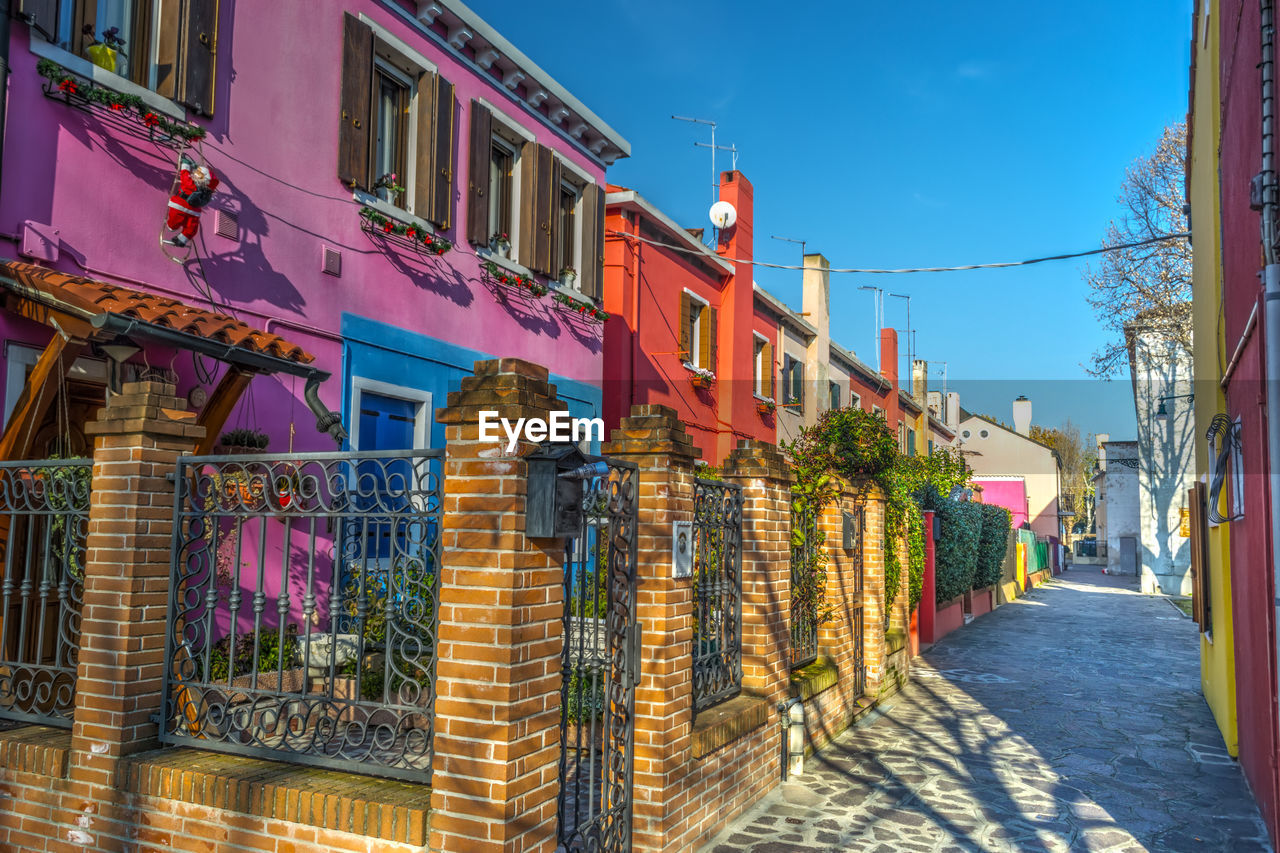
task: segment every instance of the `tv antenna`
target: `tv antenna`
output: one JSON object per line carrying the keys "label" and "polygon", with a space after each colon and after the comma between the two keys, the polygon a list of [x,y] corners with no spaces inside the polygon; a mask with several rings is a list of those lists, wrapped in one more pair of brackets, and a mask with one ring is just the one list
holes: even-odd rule
{"label": "tv antenna", "polygon": [[805,254],[805,248],[807,244],[805,240],[783,237],[784,236],[771,235],[771,239],[798,244],[800,246],[802,257],[802,264]]}
{"label": "tv antenna", "polygon": [[726,146],[716,144],[715,139],[717,124],[714,120],[691,117],[676,116],[672,114],[671,119],[692,123],[707,125],[710,129],[710,143],[694,142],[695,146],[709,148],[711,152],[713,203],[719,198],[719,175],[716,169],[716,151],[731,151],[732,159],[732,169],[736,170],[738,151],[734,145]]}

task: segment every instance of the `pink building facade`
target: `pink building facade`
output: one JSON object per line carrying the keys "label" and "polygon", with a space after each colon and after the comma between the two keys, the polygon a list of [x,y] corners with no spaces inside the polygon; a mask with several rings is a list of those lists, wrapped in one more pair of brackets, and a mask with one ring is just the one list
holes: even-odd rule
{"label": "pink building facade", "polygon": [[[493,29],[460,4],[316,0],[305,12],[285,3],[182,4],[187,20],[90,20],[97,34],[115,25],[129,38],[115,74],[88,61],[79,28],[88,5],[79,0],[19,4],[27,16],[12,25],[8,116],[0,191],[0,255],[226,313],[302,346],[331,377],[319,388],[324,406],[340,414],[352,447],[440,446],[443,435],[432,414],[480,357],[513,356],[544,364],[578,416],[601,414],[602,346],[600,312],[604,169],[630,152],[627,142]],[[226,424],[265,430],[275,451],[333,449],[305,404],[303,383],[289,377],[257,377]],[[182,146],[166,143],[166,123],[204,130],[184,151],[221,180],[206,208],[192,251],[161,244]],[[49,327],[6,313],[0,315],[7,374],[6,416],[31,358],[52,336]],[[181,393],[197,401],[218,379],[194,368],[190,356],[151,348],[130,359],[133,366],[172,369]],[[375,187],[379,177],[392,171],[405,191]],[[83,356],[89,374],[104,354],[92,346]],[[82,96],[101,91],[112,93],[91,105]]]}

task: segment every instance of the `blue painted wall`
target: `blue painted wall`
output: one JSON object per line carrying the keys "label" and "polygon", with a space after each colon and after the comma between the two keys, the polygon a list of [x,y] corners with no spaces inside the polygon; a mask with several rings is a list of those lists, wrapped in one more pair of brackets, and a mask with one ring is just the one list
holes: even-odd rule
{"label": "blue painted wall", "polygon": [[[342,378],[343,382],[342,411],[344,422],[350,432],[351,418],[352,379],[357,376],[428,392],[432,395],[432,409],[446,406],[448,392],[459,390],[462,378],[473,374],[473,363],[478,360],[496,358],[494,354],[455,345],[357,315],[343,312],[341,330],[344,339]],[[566,403],[572,417],[593,418],[602,417],[602,393],[599,387],[553,375],[549,379],[555,385],[559,399]],[[434,421],[434,412],[430,418],[429,439],[431,448],[443,448],[445,441],[443,427]],[[592,452],[599,453],[599,442],[593,442]]]}

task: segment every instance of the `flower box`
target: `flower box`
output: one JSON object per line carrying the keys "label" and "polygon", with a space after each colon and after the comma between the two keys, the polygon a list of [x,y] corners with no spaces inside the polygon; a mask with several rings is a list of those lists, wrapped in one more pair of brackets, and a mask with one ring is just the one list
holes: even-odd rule
{"label": "flower box", "polygon": [[536,299],[540,299],[550,292],[548,288],[531,277],[525,276],[512,272],[490,260],[484,263],[483,268],[488,280],[496,285],[514,290]]}
{"label": "flower box", "polygon": [[609,314],[591,303],[579,301],[558,290],[553,297],[557,305],[572,315],[576,315],[587,320],[602,322],[609,318]]}
{"label": "flower box", "polygon": [[420,226],[388,217],[370,207],[365,206],[360,209],[359,215],[362,221],[362,230],[371,235],[401,244],[419,254],[439,256],[453,248],[451,243],[430,233]]}
{"label": "flower box", "polygon": [[773,400],[765,399],[756,399],[756,408],[758,413],[763,416],[773,415],[776,411],[776,404]]}
{"label": "flower box", "polygon": [[714,373],[709,369],[697,366],[692,363],[685,361],[682,366],[691,373],[690,379],[691,383],[695,388],[704,389],[710,388],[714,383],[716,378]]}

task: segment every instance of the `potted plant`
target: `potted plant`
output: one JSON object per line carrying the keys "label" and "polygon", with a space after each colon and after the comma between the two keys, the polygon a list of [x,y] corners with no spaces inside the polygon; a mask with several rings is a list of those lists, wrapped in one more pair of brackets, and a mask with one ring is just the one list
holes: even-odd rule
{"label": "potted plant", "polygon": [[757,411],[762,415],[772,415],[776,410],[776,402],[771,398],[756,398],[756,405]]}
{"label": "potted plant", "polygon": [[232,455],[237,454],[259,452],[267,449],[269,445],[269,436],[264,432],[258,430],[243,428],[228,430],[219,437],[219,444],[224,453]]}
{"label": "potted plant", "polygon": [[709,369],[697,366],[689,362],[684,362],[683,367],[691,373],[690,380],[693,387],[701,389],[706,389],[711,387],[715,380],[715,374]]}
{"label": "potted plant", "polygon": [[492,236],[490,240],[489,247],[491,251],[504,257],[509,257],[511,246],[509,236],[505,231]]}
{"label": "potted plant", "polygon": [[571,267],[564,267],[559,273],[559,280],[562,285],[571,288],[575,288],[578,275],[577,271]]}
{"label": "potted plant", "polygon": [[398,177],[396,173],[385,173],[374,182],[372,189],[380,198],[398,205],[400,197],[405,192],[405,187],[398,184]]}
{"label": "potted plant", "polygon": [[120,36],[119,28],[114,26],[104,31],[100,42],[95,36],[93,24],[86,24],[81,31],[88,41],[85,51],[91,61],[96,65],[108,71],[121,74],[125,73],[124,63],[120,60],[127,58],[123,50],[126,41]]}

